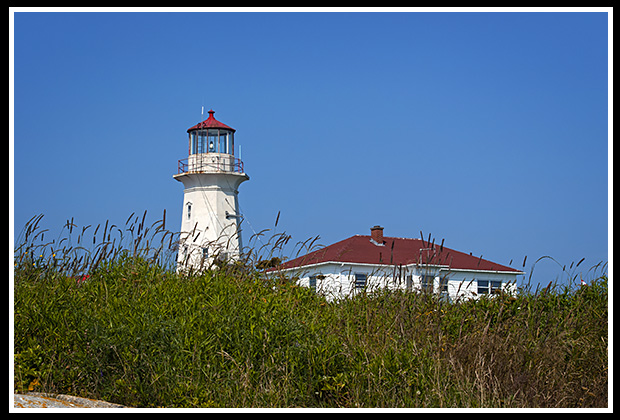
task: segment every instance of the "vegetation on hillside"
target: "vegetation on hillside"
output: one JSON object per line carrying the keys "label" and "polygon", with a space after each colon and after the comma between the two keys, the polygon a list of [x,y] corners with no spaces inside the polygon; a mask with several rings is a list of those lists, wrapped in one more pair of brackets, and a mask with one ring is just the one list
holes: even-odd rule
{"label": "vegetation on hillside", "polygon": [[[592,274],[587,286],[553,284],[535,291],[521,289],[516,296],[500,295],[450,304],[430,294],[387,291],[331,301],[285,278],[265,279],[253,263],[222,264],[200,273],[177,274],[168,255],[174,247],[171,234],[164,230],[165,218],[146,229],[143,217],[129,218],[124,228],[105,226],[104,239],[96,244],[97,232],[87,239],[84,228],[78,240],[76,227],[67,225],[68,240],[45,242],[36,218],[25,228],[16,250],[14,269],[14,389],[19,392],[34,391],[69,394],[138,407],[606,407],[608,403],[608,294],[606,273]],[[110,232],[120,232],[116,243]]]}

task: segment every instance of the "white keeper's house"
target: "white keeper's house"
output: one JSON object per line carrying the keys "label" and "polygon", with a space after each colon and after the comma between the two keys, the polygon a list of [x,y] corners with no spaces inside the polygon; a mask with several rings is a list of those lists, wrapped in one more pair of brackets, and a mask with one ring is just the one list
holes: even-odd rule
{"label": "white keeper's house", "polygon": [[279,272],[289,277],[296,277],[300,285],[307,286],[330,298],[336,298],[350,296],[362,291],[371,292],[379,288],[401,289],[439,294],[451,300],[462,298],[476,298],[483,295],[496,293],[501,290],[509,292],[515,291],[517,277],[524,274],[522,271],[446,247],[441,244],[418,239],[383,236],[383,227],[373,226],[369,235],[356,235],[284,263],[271,272]]}

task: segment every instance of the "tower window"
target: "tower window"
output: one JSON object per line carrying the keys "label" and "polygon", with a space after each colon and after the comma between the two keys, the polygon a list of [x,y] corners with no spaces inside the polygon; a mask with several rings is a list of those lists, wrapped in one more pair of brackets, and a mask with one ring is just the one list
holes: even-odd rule
{"label": "tower window", "polygon": [[191,219],[191,215],[192,205],[191,203],[187,203],[187,219],[189,220]]}

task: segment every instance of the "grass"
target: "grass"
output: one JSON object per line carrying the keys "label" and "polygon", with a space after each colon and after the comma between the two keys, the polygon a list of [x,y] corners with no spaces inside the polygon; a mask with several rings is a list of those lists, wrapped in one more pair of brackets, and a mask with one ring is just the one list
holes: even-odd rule
{"label": "grass", "polygon": [[[35,217],[24,230],[15,254],[14,281],[14,390],[20,392],[33,391],[69,394],[138,407],[606,407],[608,403],[608,297],[606,272],[588,279],[588,287],[550,285],[546,288],[450,304],[433,295],[387,291],[332,302],[287,279],[265,279],[256,266],[266,259],[226,265],[200,273],[178,274],[174,269],[174,235],[166,231],[164,218],[147,229],[143,219],[131,216],[123,228],[106,225],[89,235],[68,224],[66,234],[74,237],[46,243]],[[273,258],[272,249],[265,256]]]}

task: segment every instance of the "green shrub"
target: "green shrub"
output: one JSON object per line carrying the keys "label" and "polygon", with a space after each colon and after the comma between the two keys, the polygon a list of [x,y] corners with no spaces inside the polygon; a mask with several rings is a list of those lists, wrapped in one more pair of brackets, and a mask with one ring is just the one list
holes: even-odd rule
{"label": "green shrub", "polygon": [[283,279],[267,280],[250,264],[225,265],[209,272],[180,275],[158,257],[167,251],[161,248],[156,258],[150,249],[108,249],[106,258],[91,258],[86,266],[70,260],[81,255],[38,248],[31,242],[16,254],[14,272],[15,390],[72,394],[137,407],[605,407],[608,403],[607,276],[603,274],[582,287],[551,287],[534,292],[522,291],[515,296],[498,296],[451,304],[430,295],[388,290],[334,302]]}

